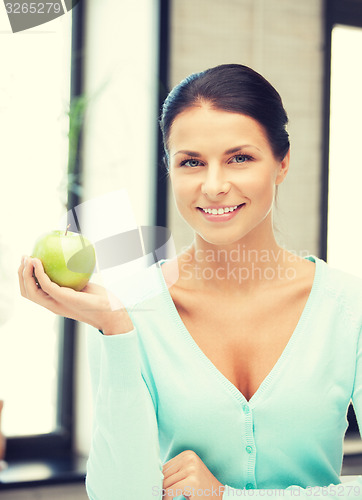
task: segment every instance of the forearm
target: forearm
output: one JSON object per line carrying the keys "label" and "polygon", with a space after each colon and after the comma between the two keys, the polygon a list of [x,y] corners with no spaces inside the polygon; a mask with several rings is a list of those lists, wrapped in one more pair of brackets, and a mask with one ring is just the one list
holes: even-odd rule
{"label": "forearm", "polygon": [[97,352],[90,353],[91,368],[96,372],[93,379],[94,419],[93,437],[87,469],[87,493],[92,500],[135,500],[148,500],[155,497],[151,494],[156,488],[161,489],[163,478],[159,450],[157,421],[151,397],[141,374],[137,335],[136,329],[129,333],[117,336],[102,336],[97,345],[90,346],[93,351],[100,348],[100,359],[91,361],[92,357],[97,359]]}

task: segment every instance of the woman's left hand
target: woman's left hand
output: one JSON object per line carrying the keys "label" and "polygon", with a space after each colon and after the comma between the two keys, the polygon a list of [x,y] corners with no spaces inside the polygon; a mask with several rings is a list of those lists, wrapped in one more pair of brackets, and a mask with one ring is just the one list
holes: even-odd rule
{"label": "woman's left hand", "polygon": [[195,452],[191,450],[186,450],[165,463],[163,467],[163,473],[164,477],[163,486],[164,491],[163,500],[176,498],[182,495],[189,500],[196,500],[213,498],[221,500],[224,490],[224,485],[218,481]]}

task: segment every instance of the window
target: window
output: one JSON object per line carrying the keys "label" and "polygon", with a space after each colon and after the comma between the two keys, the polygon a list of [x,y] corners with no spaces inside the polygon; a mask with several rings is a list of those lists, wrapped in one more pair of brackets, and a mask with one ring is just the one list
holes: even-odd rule
{"label": "window", "polygon": [[[69,408],[69,402],[62,398],[64,385],[64,367],[71,355],[63,334],[64,322],[45,309],[35,306],[21,297],[18,288],[16,273],[23,252],[30,255],[37,237],[53,228],[64,212],[67,201],[68,126],[68,114],[70,94],[72,14],[68,13],[52,21],[22,32],[11,33],[9,24],[4,24],[0,39],[0,58],[2,73],[0,84],[0,127],[1,139],[0,160],[2,179],[0,190],[1,227],[0,234],[0,299],[4,305],[0,320],[0,398],[5,401],[2,428],[8,439],[8,450],[11,456],[41,453],[44,438],[51,438],[53,453],[57,435],[61,441],[64,436],[64,406]],[[64,346],[69,352],[64,357]]]}
{"label": "window", "polygon": [[362,64],[360,60],[362,51],[362,28],[351,26],[335,25],[332,30],[331,61],[330,137],[329,162],[329,190],[327,247],[328,263],[362,277],[362,265],[360,256],[362,252],[362,235],[360,229],[362,212],[360,201],[360,187],[362,183],[362,163],[360,151],[360,143],[362,131],[360,119],[362,112]]}
{"label": "window", "polygon": [[[92,118],[83,139],[84,183],[82,194],[86,200],[125,186],[135,199],[139,224],[163,224],[164,210],[156,207],[156,187],[159,169],[156,150],[158,109],[157,96],[162,100],[166,91],[164,78],[167,73],[166,31],[168,10],[165,3],[143,0],[142,7],[135,9],[133,0],[117,5],[87,5],[86,15],[79,21],[82,1],[71,12],[42,26],[13,35],[6,26],[7,36],[0,40],[0,59],[4,67],[12,66],[12,80],[0,82],[0,107],[2,111],[1,125],[2,139],[8,146],[0,151],[3,177],[0,205],[4,222],[0,231],[0,243],[7,247],[7,257],[0,253],[3,275],[8,274],[5,296],[13,298],[12,309],[0,327],[0,398],[5,400],[3,429],[8,438],[8,449],[12,458],[55,457],[71,451],[73,426],[72,420],[74,331],[75,322],[61,319],[20,297],[16,275],[22,253],[30,253],[37,237],[54,226],[68,210],[80,202],[71,195],[67,206],[68,120],[69,96],[84,93],[92,97],[106,83],[100,100],[92,104]],[[78,58],[89,54],[87,75],[79,74]],[[123,167],[131,165],[139,149],[148,161],[141,161],[138,169]],[[76,24],[87,23],[87,41],[84,47]],[[91,408],[82,402],[80,420],[87,419],[83,427],[87,427]],[[157,199],[165,201],[165,186],[161,178]],[[135,22],[139,29],[136,42],[128,45],[134,34]],[[19,46],[16,50],[12,37],[17,37]],[[128,138],[130,134],[135,147],[131,148]],[[109,27],[112,22],[115,27],[114,33]],[[104,21],[99,23],[100,10]],[[132,112],[125,115],[128,106]],[[75,48],[70,47],[72,37]]]}
{"label": "window", "polygon": [[[362,83],[362,65],[361,61],[362,39],[362,0],[325,0],[325,78],[324,101],[325,116],[324,125],[324,155],[322,204],[323,208],[321,246],[321,256],[330,264],[345,271],[362,276],[360,257],[362,249],[362,238],[360,228],[361,211],[358,188],[362,181],[362,165],[359,152],[361,129],[359,117],[362,110],[360,90]],[[346,437],[345,446],[345,453],[361,453],[362,447],[357,422],[351,405],[348,414],[349,426]]]}

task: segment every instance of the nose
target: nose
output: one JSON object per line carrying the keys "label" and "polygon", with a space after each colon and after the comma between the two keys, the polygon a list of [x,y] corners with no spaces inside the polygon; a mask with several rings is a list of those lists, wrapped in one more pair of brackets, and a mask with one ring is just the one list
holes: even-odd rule
{"label": "nose", "polygon": [[217,166],[210,166],[205,169],[205,177],[202,183],[201,190],[202,194],[206,195],[210,198],[216,198],[220,195],[228,192],[230,188],[230,182],[227,180],[225,171],[223,171],[221,167]]}

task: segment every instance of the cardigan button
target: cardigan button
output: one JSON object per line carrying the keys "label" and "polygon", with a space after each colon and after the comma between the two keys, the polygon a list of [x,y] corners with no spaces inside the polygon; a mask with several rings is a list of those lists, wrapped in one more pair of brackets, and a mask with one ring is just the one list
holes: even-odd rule
{"label": "cardigan button", "polygon": [[254,485],[251,483],[247,483],[245,487],[247,490],[252,489],[254,489]]}
{"label": "cardigan button", "polygon": [[246,449],[247,453],[251,454],[253,451],[253,447],[251,446],[247,446]]}

